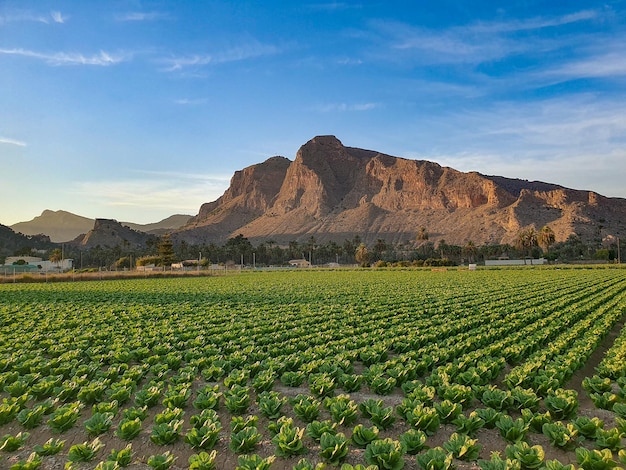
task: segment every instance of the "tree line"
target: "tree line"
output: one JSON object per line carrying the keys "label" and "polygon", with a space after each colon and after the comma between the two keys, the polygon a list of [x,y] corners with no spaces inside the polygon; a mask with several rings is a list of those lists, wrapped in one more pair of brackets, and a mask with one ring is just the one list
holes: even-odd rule
{"label": "tree line", "polygon": [[[584,243],[578,235],[572,235],[565,241],[555,242],[554,232],[548,226],[538,230],[527,228],[519,231],[514,244],[495,244],[477,245],[470,240],[461,245],[447,243],[443,238],[436,242],[430,241],[427,229],[423,227],[418,230],[414,239],[401,243],[392,243],[382,238],[366,245],[358,235],[340,242],[332,241],[318,242],[314,235],[305,241],[294,241],[281,245],[271,239],[255,244],[240,234],[221,244],[213,243],[191,244],[184,241],[174,242],[169,235],[152,239],[141,248],[133,248],[126,242],[113,247],[97,246],[87,249],[65,245],[63,254],[64,258],[72,258],[76,269],[129,269],[141,265],[169,266],[173,263],[181,263],[185,265],[238,265],[262,267],[288,265],[290,260],[305,260],[314,265],[327,265],[331,263],[342,265],[425,265],[429,266],[452,265],[481,262],[487,259],[543,257],[551,261],[570,262],[576,260],[617,260],[618,252],[616,241],[608,243],[599,239]],[[47,258],[58,260],[61,253],[59,247],[48,251]],[[18,250],[25,255],[28,249]]]}

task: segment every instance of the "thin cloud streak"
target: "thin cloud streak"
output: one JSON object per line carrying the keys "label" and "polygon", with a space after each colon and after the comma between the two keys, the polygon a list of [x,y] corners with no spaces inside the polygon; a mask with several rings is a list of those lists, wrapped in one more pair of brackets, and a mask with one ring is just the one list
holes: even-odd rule
{"label": "thin cloud streak", "polygon": [[339,112],[359,112],[372,110],[381,106],[377,103],[358,103],[354,104],[342,103],[328,103],[330,104],[317,105],[314,109],[320,113]]}
{"label": "thin cloud streak", "polygon": [[538,38],[525,36],[519,39],[514,33],[536,31],[550,27],[556,27],[584,21],[591,21],[601,17],[601,13],[594,10],[587,10],[576,13],[552,18],[539,17],[526,20],[517,20],[493,22],[482,22],[453,27],[443,30],[435,30],[411,25],[397,21],[372,21],[374,37],[387,44],[386,52],[395,51],[387,59],[399,59],[396,54],[401,54],[403,59],[408,58],[423,64],[479,64],[500,60],[518,54],[532,54],[543,53],[561,48],[566,45],[566,41],[575,39],[576,37],[557,40],[544,37]]}
{"label": "thin cloud streak", "polygon": [[167,66],[163,71],[168,72],[178,71],[188,67],[224,64],[225,63],[242,61],[268,55],[276,55],[282,51],[276,46],[268,44],[264,44],[257,41],[254,41],[249,43],[220,52],[213,54],[198,54],[162,59],[159,61]]}
{"label": "thin cloud streak", "polygon": [[58,53],[44,53],[23,49],[17,48],[15,49],[0,49],[0,54],[19,56],[41,60],[50,65],[56,66],[71,65],[80,65],[111,66],[130,59],[127,54],[112,54],[101,50],[98,54],[88,56],[78,53],[56,52]]}
{"label": "thin cloud streak", "polygon": [[14,145],[15,146],[22,147],[26,147],[27,145],[25,142],[9,138],[4,137],[0,137],[0,144]]}
{"label": "thin cloud streak", "polygon": [[64,16],[60,11],[51,11],[49,15],[39,15],[24,11],[11,14],[0,16],[0,24],[16,22],[37,22],[47,24],[54,23],[63,24],[70,17]]}
{"label": "thin cloud streak", "polygon": [[591,10],[583,10],[583,11],[554,18],[544,18],[540,17],[519,21],[482,22],[480,22],[467,27],[468,30],[476,33],[506,33],[522,31],[535,30],[566,25],[582,21],[587,21],[597,19],[600,15],[599,11]]}
{"label": "thin cloud streak", "polygon": [[153,21],[161,19],[167,18],[168,15],[163,13],[152,11],[154,12],[129,12],[122,14],[116,16],[116,20],[122,22],[132,22]]}

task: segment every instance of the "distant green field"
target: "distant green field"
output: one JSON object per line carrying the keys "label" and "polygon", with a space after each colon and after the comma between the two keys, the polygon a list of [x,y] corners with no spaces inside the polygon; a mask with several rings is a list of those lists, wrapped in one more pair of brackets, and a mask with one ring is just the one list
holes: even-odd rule
{"label": "distant green field", "polygon": [[[622,329],[626,304],[626,271],[611,269],[546,270],[514,269],[445,272],[384,270],[257,272],[219,277],[0,285],[0,468],[58,468],[68,462],[71,468],[117,468],[126,463],[124,448],[133,468],[167,468],[168,459],[176,459],[170,468],[315,468],[365,464],[386,468],[425,468],[428,459],[461,467],[497,465],[493,451],[531,469],[534,462],[572,463],[581,468],[593,468],[586,461],[626,462],[626,332]],[[575,374],[586,366],[587,378]]]}

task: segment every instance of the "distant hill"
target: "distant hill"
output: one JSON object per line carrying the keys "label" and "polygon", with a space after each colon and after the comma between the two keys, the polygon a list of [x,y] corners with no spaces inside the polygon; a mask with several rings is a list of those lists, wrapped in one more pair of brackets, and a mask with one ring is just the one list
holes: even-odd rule
{"label": "distant hill", "polygon": [[19,233],[15,233],[11,228],[0,224],[0,256],[12,256],[17,251],[26,248],[37,250],[46,250],[55,247],[48,236],[38,235],[30,236]]}
{"label": "distant hill", "polygon": [[138,224],[127,222],[121,222],[121,224],[135,230],[150,234],[158,235],[162,235],[168,232],[179,228],[187,224],[192,217],[191,215],[176,214],[155,223],[145,224]]}
{"label": "distant hill", "polygon": [[305,242],[314,236],[317,242],[346,240],[358,235],[368,244],[380,238],[395,243],[414,241],[421,227],[425,227],[432,242],[444,239],[448,243],[461,245],[471,240],[477,245],[486,244],[513,243],[520,230],[531,226],[538,230],[549,224],[559,242],[576,233],[584,240],[595,240],[626,232],[626,199],[605,197],[591,191],[569,189],[555,184],[462,172],[428,161],[404,159],[369,150],[346,147],[334,136],[317,136],[300,148],[294,161],[279,156],[235,172],[229,187],[219,199],[202,205],[197,216],[173,234],[173,239],[190,243],[222,242],[241,233],[254,242],[269,240],[285,244],[292,240]]}
{"label": "distant hill", "polygon": [[[83,235],[93,229],[95,220],[77,215],[63,210],[54,211],[50,210],[44,210],[41,215],[36,217],[30,221],[24,222],[20,222],[10,226],[14,231],[27,235],[33,235],[44,234],[50,237],[50,240],[57,243],[67,242],[73,240],[80,235]],[[159,222],[148,224],[138,224],[127,222],[122,222],[122,224],[138,231],[157,235],[161,235],[169,231],[179,228],[187,223],[191,217],[190,215],[173,215]]]}
{"label": "distant hill", "polygon": [[155,238],[155,235],[151,235],[143,232],[134,230],[125,225],[114,220],[106,219],[96,219],[92,229],[85,234],[78,236],[72,243],[76,244],[82,247],[89,248],[98,246],[111,248],[118,246],[124,247],[127,249],[143,248],[148,240]]}
{"label": "distant hill", "polygon": [[24,222],[19,222],[9,227],[15,231],[27,235],[33,235],[44,234],[50,237],[51,241],[59,243],[66,242],[75,238],[80,234],[84,234],[93,227],[94,220],[61,210],[56,211],[48,210],[44,210],[41,215],[36,217],[30,221]]}

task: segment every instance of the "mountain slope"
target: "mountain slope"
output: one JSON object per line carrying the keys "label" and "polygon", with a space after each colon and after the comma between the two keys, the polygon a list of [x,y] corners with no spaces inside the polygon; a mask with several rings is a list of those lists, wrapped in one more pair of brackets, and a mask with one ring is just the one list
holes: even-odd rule
{"label": "mountain slope", "polygon": [[50,237],[53,242],[62,243],[74,239],[77,235],[87,233],[93,226],[94,220],[67,212],[62,210],[56,211],[48,210],[44,210],[41,215],[36,217],[30,221],[17,223],[11,226],[14,231],[22,233],[26,235],[33,235],[44,234]]}
{"label": "mountain slope", "polygon": [[380,238],[398,243],[413,241],[420,227],[426,227],[432,241],[444,239],[449,243],[462,244],[470,240],[477,244],[490,243],[512,243],[521,228],[533,225],[537,230],[549,224],[560,241],[575,233],[588,240],[626,231],[626,199],[604,197],[593,192],[568,189],[554,184],[483,175],[476,172],[465,173],[427,161],[410,160],[361,149],[346,147],[333,136],[319,136],[302,145],[293,162],[278,156],[235,173],[228,190],[216,201],[204,205],[188,225],[175,232],[175,238],[193,243],[206,242],[221,242],[240,233],[253,240],[271,239],[282,244],[293,240],[304,241],[313,236],[319,241],[333,240],[340,241],[358,235],[368,243]]}
{"label": "mountain slope", "polygon": [[[41,215],[36,217],[30,221],[16,223],[10,227],[16,232],[22,233],[25,235],[35,235],[44,234],[50,237],[51,241],[58,243],[71,241],[80,235],[83,235],[93,229],[95,220],[77,215],[63,210],[54,211],[50,210],[44,210]],[[160,235],[179,228],[188,223],[192,216],[177,214],[155,223],[145,224],[139,224],[128,222],[121,222],[121,224],[134,230],[156,235]]]}

